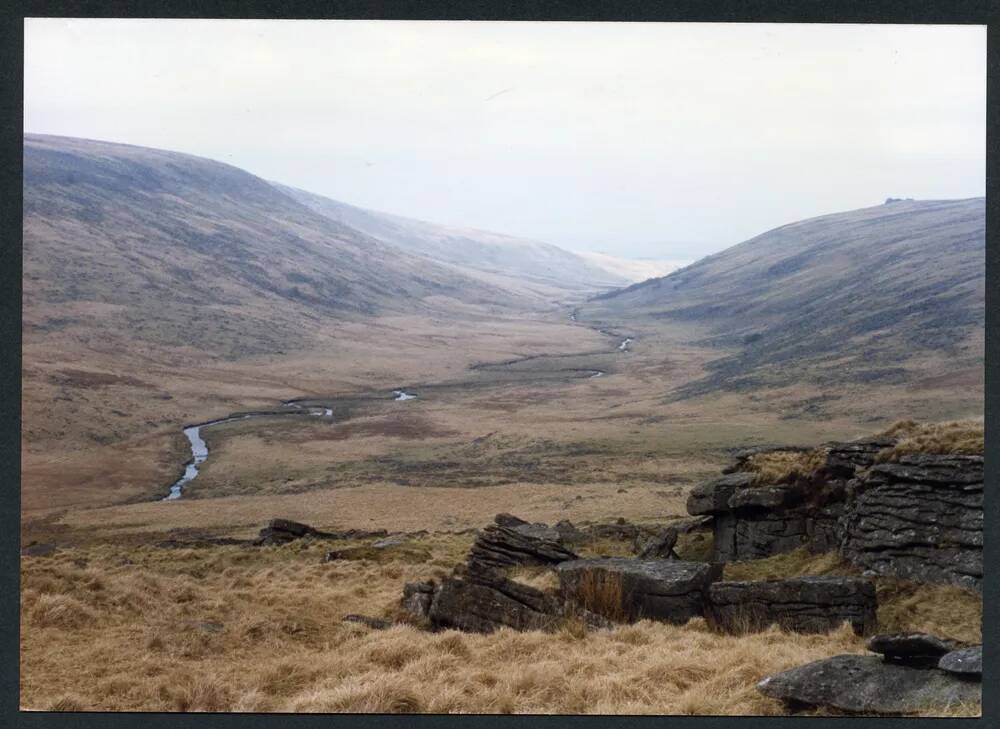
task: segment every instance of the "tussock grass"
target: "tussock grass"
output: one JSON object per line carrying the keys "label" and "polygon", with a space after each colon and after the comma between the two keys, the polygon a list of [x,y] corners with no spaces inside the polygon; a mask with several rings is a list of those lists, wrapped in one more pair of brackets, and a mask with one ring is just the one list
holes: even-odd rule
{"label": "tussock grass", "polygon": [[[432,554],[431,564],[413,564],[406,559],[321,561],[330,544],[293,544],[263,549],[223,546],[195,549],[126,548],[108,545],[64,549],[49,558],[25,558],[22,563],[22,707],[29,709],[78,711],[391,712],[550,713],[783,714],[785,707],[760,695],[753,686],[764,676],[831,655],[864,652],[864,643],[847,628],[824,635],[798,635],[773,628],[746,636],[716,635],[702,618],[681,626],[644,621],[608,629],[589,628],[580,620],[569,619],[552,632],[502,630],[489,635],[425,631],[403,623],[381,631],[341,620],[349,612],[389,618],[397,609],[403,583],[431,577],[463,560],[472,536],[430,535],[417,541]],[[893,629],[920,629],[969,640],[982,611],[969,596],[960,605],[948,588],[921,593],[922,588],[886,582],[881,614]],[[828,570],[827,557],[796,556],[799,569]],[[616,603],[615,584],[594,584],[594,599]],[[533,581],[545,571],[522,571],[517,577]]]}
{"label": "tussock grass", "polygon": [[755,474],[754,483],[758,485],[786,483],[793,482],[800,478],[807,478],[816,470],[820,468],[826,463],[827,450],[821,447],[806,451],[775,451],[756,454],[750,457],[746,463],[747,469]]}
{"label": "tussock grass", "polygon": [[965,420],[936,423],[921,423],[911,420],[900,420],[881,434],[900,439],[895,447],[883,450],[879,455],[879,461],[896,461],[900,455],[926,453],[949,454],[984,454],[984,425],[983,421]]}
{"label": "tussock grass", "polygon": [[584,571],[580,576],[576,592],[577,603],[586,610],[613,620],[623,620],[627,617],[625,611],[625,595],[622,578],[620,574],[597,569]]}

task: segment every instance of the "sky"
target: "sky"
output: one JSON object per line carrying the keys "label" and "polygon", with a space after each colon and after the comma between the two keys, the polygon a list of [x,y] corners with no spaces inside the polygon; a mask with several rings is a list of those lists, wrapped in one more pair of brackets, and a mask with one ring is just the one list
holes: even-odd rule
{"label": "sky", "polygon": [[889,196],[934,199],[985,195],[986,32],[984,26],[834,25],[376,21],[27,19],[25,25],[25,131],[114,141],[191,153],[234,164],[255,174],[360,206],[457,226],[479,228],[612,255],[690,261],[794,220],[879,204]]}

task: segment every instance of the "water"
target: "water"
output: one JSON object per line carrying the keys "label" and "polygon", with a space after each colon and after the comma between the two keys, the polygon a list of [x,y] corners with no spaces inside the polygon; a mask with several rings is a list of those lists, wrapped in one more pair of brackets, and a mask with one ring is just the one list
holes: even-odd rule
{"label": "water", "polygon": [[588,377],[592,379],[605,375],[605,372],[599,370],[596,370]]}
{"label": "water", "polygon": [[416,395],[407,393],[403,390],[394,390],[393,394],[397,396],[393,399],[397,401],[402,401],[414,399],[418,396]]}
{"label": "water", "polygon": [[618,347],[619,350],[624,352],[628,350],[629,344],[633,341],[632,338],[627,338],[622,341]]}
{"label": "water", "polygon": [[226,418],[188,427],[182,431],[191,445],[192,458],[185,466],[185,471],[182,477],[175,482],[170,488],[169,494],[161,500],[167,501],[179,499],[186,484],[193,480],[199,473],[198,466],[202,464],[207,460],[208,454],[207,444],[201,436],[201,428],[235,420],[243,419],[251,416],[239,416],[231,418]]}

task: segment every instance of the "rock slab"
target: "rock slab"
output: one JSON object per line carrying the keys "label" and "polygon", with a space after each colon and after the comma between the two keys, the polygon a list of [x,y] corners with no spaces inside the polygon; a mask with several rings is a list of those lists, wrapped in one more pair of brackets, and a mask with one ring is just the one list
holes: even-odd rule
{"label": "rock slab", "polygon": [[942,656],[938,664],[938,668],[952,674],[973,678],[981,678],[982,672],[982,645],[952,651]]}
{"label": "rock slab", "polygon": [[505,568],[520,565],[553,565],[563,561],[576,559],[577,555],[563,544],[561,531],[543,524],[531,524],[507,514],[498,514],[493,525],[488,526],[477,536],[467,560],[470,570],[474,571]]}
{"label": "rock slab", "polygon": [[567,602],[609,619],[623,621],[650,619],[681,624],[694,617],[703,615],[709,585],[721,575],[721,566],[706,563],[656,559],[648,560],[620,558],[579,559],[562,563],[556,567],[560,582],[560,592]]}
{"label": "rock slab", "polygon": [[864,476],[849,483],[849,499],[839,526],[844,537],[839,548],[845,558],[862,568],[915,581],[956,585],[981,592],[983,572],[983,456],[973,456],[920,454],[900,456],[898,463],[881,463],[873,465]]}
{"label": "rock slab", "polygon": [[835,629],[847,621],[858,635],[873,631],[877,623],[876,612],[877,603],[874,585],[866,579],[838,577],[802,577],[782,580],[716,582],[709,587],[709,621],[718,629],[729,632],[762,630],[775,623],[787,630],[803,633],[824,633]]}
{"label": "rock slab", "polygon": [[880,656],[842,655],[817,661],[765,678],[756,687],[761,693],[789,704],[828,707],[854,713],[875,714],[907,714],[962,705],[981,704],[981,683],[967,681],[936,669],[922,669],[883,661]]}
{"label": "rock slab", "polygon": [[874,636],[867,643],[868,650],[883,655],[885,660],[918,667],[936,667],[943,656],[964,647],[964,645],[956,641],[924,633],[909,633],[905,634],[882,634]]}
{"label": "rock slab", "polygon": [[549,629],[556,624],[562,613],[562,603],[553,596],[531,587],[511,581],[498,572],[485,571],[471,575],[450,577],[444,580],[433,596],[428,611],[430,622],[436,628],[452,628],[471,632],[490,633],[504,626],[518,630]]}

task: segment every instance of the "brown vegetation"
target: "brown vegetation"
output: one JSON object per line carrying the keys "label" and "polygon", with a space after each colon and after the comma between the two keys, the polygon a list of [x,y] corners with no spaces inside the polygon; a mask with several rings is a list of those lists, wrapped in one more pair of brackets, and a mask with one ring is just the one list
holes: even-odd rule
{"label": "brown vegetation", "polygon": [[783,483],[792,482],[799,478],[806,478],[825,464],[826,450],[822,448],[816,448],[805,451],[771,451],[753,455],[747,460],[746,469],[755,473],[755,481],[758,485]]}
{"label": "brown vegetation", "polygon": [[902,420],[895,423],[882,434],[888,436],[898,438],[899,442],[892,449],[887,449],[879,454],[880,461],[896,461],[901,455],[923,453],[966,454],[982,454],[984,450],[984,425],[982,421],[968,420],[952,421],[937,423],[917,422],[913,420]]}
{"label": "brown vegetation", "polygon": [[[500,631],[491,635],[427,632],[407,624],[380,631],[341,619],[350,612],[389,618],[396,612],[403,582],[445,576],[467,553],[472,535],[433,534],[379,551],[379,557],[323,562],[326,550],[362,546],[351,542],[299,542],[280,547],[126,548],[104,544],[61,550],[51,557],[22,560],[22,707],[65,711],[96,710],[359,712],[782,714],[786,709],[756,692],[755,683],[766,675],[830,655],[864,652],[864,643],[846,627],[826,635],[797,635],[774,628],[742,636],[717,635],[700,618],[681,626],[645,621],[601,631],[571,620],[554,633]],[[880,618],[894,629],[923,629],[971,641],[977,612],[970,597],[959,603],[948,588],[929,588],[884,582]],[[748,569],[790,569],[822,571],[833,568],[832,558],[796,554],[749,565],[728,565],[727,577],[751,574]],[[518,579],[554,590],[550,570],[515,570]],[[429,553],[422,561],[413,561],[414,549]],[[954,618],[965,611],[964,633]]]}

